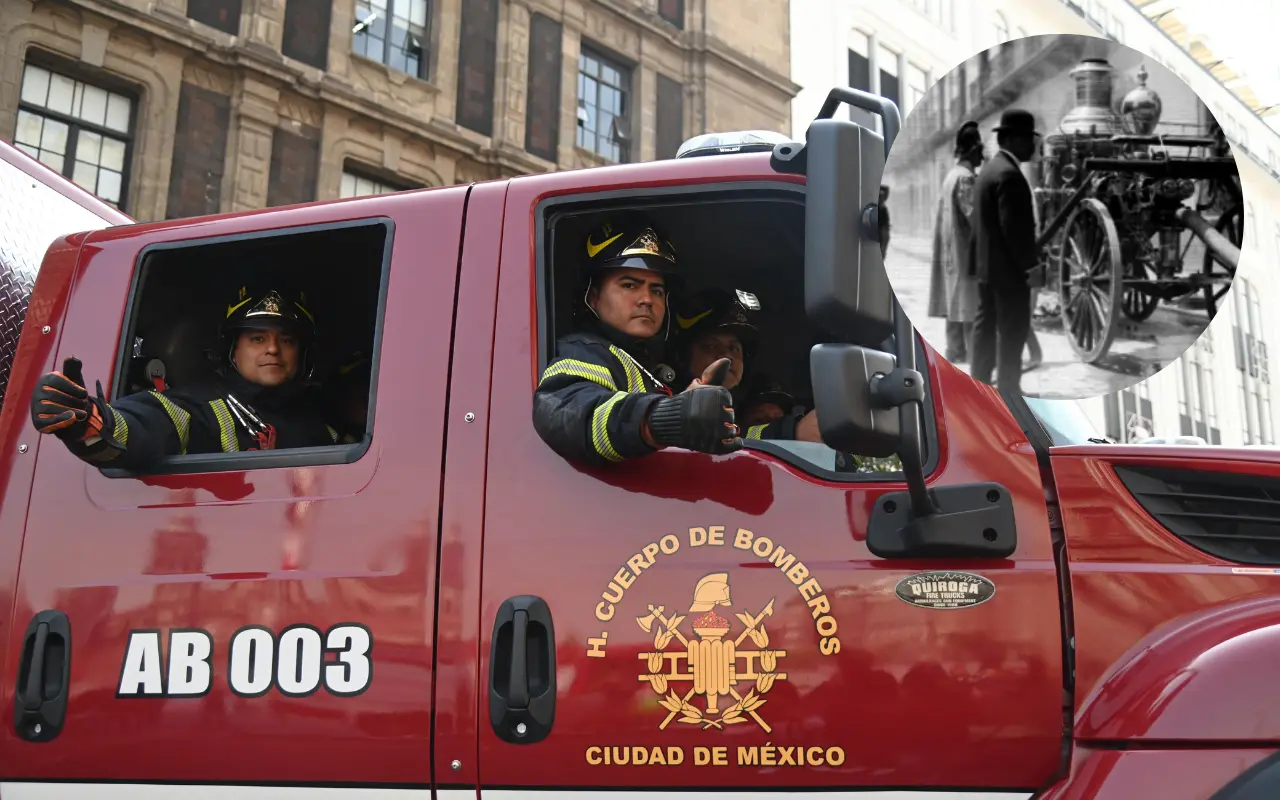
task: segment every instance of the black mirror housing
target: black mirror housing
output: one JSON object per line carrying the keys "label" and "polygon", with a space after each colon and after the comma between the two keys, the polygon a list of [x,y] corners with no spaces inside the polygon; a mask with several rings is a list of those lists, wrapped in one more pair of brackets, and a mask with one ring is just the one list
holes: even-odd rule
{"label": "black mirror housing", "polygon": [[883,351],[845,344],[818,344],[811,349],[810,361],[815,408],[822,440],[835,451],[877,457],[886,457],[896,454],[902,446],[899,408],[884,402],[876,396],[875,388],[881,379],[893,373],[896,367],[896,357]]}
{"label": "black mirror housing", "polygon": [[882,260],[877,222],[880,187],[885,158],[885,141],[871,130],[845,120],[817,119],[808,128],[806,145],[805,298],[807,314],[815,324],[845,341],[874,348],[893,333],[894,294]]}

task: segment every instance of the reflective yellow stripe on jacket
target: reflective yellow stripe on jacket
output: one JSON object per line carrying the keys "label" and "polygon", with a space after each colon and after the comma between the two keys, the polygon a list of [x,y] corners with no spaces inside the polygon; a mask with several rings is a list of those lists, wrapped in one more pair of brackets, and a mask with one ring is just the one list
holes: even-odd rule
{"label": "reflective yellow stripe on jacket", "polygon": [[220,441],[223,452],[239,452],[238,440],[232,415],[225,401],[220,398],[209,402],[219,425]]}
{"label": "reflective yellow stripe on jacket", "polygon": [[180,454],[186,455],[188,446],[190,423],[190,414],[176,405],[168,398],[159,392],[153,390],[149,392],[158,400],[170,418],[175,427],[180,444]]}

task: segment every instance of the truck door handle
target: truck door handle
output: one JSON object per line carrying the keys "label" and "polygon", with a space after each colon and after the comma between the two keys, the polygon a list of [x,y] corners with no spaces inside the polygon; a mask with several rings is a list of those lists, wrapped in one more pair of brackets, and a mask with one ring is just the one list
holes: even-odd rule
{"label": "truck door handle", "polygon": [[70,661],[70,623],[65,613],[55,610],[45,610],[33,616],[24,637],[20,658],[15,695],[14,719],[15,729],[20,737],[31,742],[48,742],[59,734],[65,720],[69,687]]}
{"label": "truck door handle", "polygon": [[491,641],[489,695],[490,720],[495,733],[505,741],[516,744],[527,744],[542,741],[550,733],[554,720],[556,692],[555,638],[551,614],[547,602],[536,596],[515,596],[504,601],[497,612]]}

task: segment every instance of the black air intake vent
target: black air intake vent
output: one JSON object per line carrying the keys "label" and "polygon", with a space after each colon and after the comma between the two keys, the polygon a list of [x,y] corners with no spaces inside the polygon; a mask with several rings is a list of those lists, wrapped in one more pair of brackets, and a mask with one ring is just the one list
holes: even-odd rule
{"label": "black air intake vent", "polygon": [[1171,532],[1189,544],[1207,553],[1223,559],[1242,563],[1274,565],[1280,564],[1280,479],[1260,476],[1194,470],[1115,466],[1116,474],[1145,510]]}

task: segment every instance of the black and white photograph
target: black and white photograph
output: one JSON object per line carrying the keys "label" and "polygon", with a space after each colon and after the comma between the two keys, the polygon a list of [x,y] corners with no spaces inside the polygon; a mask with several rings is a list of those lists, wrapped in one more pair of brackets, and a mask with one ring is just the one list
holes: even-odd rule
{"label": "black and white photograph", "polygon": [[927,342],[953,364],[980,381],[1026,396],[1074,400],[1114,393],[1154,375],[1180,357],[1201,335],[1224,301],[1238,267],[1246,222],[1238,165],[1218,119],[1190,86],[1148,55],[1110,40],[1076,34],[1021,37],[981,52],[940,78],[908,113],[885,165],[881,199],[891,221],[884,262],[899,302]]}

